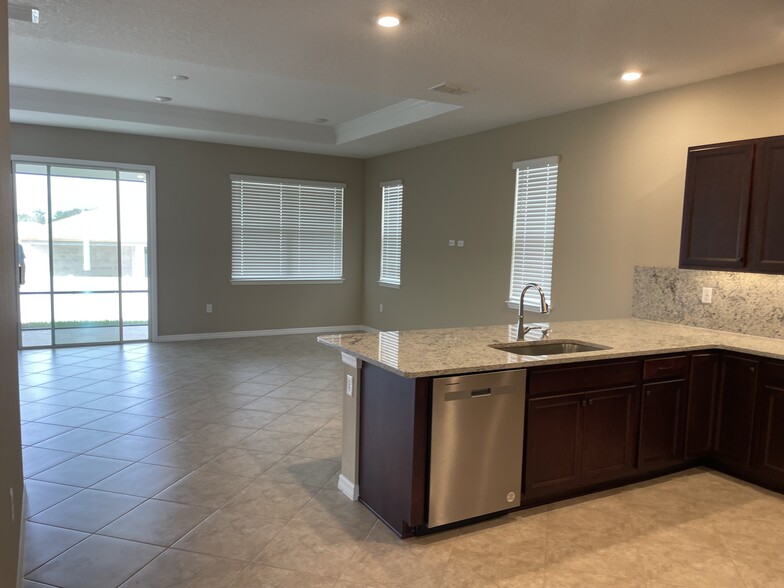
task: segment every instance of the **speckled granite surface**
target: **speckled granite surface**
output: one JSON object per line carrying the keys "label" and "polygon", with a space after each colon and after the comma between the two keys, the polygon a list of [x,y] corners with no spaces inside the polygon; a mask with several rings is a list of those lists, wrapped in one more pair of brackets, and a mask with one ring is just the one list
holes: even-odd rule
{"label": "speckled granite surface", "polygon": [[[632,315],[637,318],[676,323],[732,332],[778,338],[784,338],[784,276],[697,270],[683,270],[675,268],[641,267],[635,267]],[[713,304],[703,304],[700,300],[703,286],[713,288]]]}
{"label": "speckled granite surface", "polygon": [[509,325],[485,327],[405,331],[397,332],[326,335],[318,338],[320,342],[405,377],[418,377],[497,370],[555,364],[704,349],[724,349],[770,357],[784,359],[784,339],[753,336],[638,319],[619,319],[613,320],[552,323],[550,341],[580,341],[610,347],[604,350],[545,356],[522,356],[489,347],[489,345],[515,341],[516,327]]}

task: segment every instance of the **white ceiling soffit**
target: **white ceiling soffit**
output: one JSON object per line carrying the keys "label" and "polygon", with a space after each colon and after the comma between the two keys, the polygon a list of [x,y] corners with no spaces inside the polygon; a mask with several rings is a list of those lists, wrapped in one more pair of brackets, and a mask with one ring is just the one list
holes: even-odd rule
{"label": "white ceiling soffit", "polygon": [[[654,2],[547,0],[397,0],[392,5],[386,0],[235,0],[218,4],[212,0],[28,0],[14,2],[40,8],[40,24],[9,22],[12,121],[174,137],[366,157],[781,62],[784,55],[784,0],[658,0]],[[372,23],[376,13],[398,11],[404,18],[399,29],[381,30]],[[428,89],[444,82],[477,90],[465,95],[436,94]],[[619,82],[618,75],[629,68],[641,69],[645,77],[635,85]],[[153,103],[155,95],[172,96],[171,104]],[[181,83],[171,78],[178,73],[191,78]]]}

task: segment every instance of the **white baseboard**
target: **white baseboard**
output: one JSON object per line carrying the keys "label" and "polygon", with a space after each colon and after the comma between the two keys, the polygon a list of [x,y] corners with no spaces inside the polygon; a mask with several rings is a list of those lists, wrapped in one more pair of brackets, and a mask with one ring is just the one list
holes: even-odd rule
{"label": "white baseboard", "polygon": [[250,331],[218,332],[186,334],[176,335],[159,335],[156,340],[158,342],[168,342],[221,339],[251,337],[304,334],[323,334],[343,332],[362,331],[370,332],[372,329],[363,325],[344,325],[340,326],[318,327],[260,330]]}
{"label": "white baseboard", "polygon": [[22,504],[20,516],[20,534],[17,572],[18,576],[17,584],[17,588],[23,588],[24,580],[24,555],[25,539],[28,504],[26,489],[23,484],[22,497]]}
{"label": "white baseboard", "polygon": [[358,485],[355,484],[342,474],[340,474],[338,481],[338,489],[342,492],[353,501],[358,501]]}

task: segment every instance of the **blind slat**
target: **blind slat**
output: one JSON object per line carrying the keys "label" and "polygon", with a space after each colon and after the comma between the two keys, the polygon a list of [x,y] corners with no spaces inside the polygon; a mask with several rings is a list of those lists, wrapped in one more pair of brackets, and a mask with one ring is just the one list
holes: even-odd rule
{"label": "blind slat", "polygon": [[402,227],[403,186],[401,181],[382,182],[381,258],[379,282],[399,286],[400,282],[401,264]]}
{"label": "blind slat", "polygon": [[232,175],[231,179],[232,197],[232,281],[334,280],[342,278],[343,184]]}
{"label": "blind slat", "polygon": [[[551,300],[551,286],[558,172],[558,156],[515,162],[516,176],[515,216],[513,234],[513,246],[509,298],[510,303],[518,303],[524,285],[530,282],[537,283],[542,289],[549,304]],[[538,293],[529,290],[524,305],[539,307]]]}

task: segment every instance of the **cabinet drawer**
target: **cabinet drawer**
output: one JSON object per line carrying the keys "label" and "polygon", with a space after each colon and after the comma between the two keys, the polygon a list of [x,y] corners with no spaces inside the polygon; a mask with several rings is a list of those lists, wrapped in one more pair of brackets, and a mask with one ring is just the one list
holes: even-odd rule
{"label": "cabinet drawer", "polygon": [[763,367],[763,385],[770,387],[784,388],[784,363],[766,362]]}
{"label": "cabinet drawer", "polygon": [[530,396],[540,396],[546,394],[558,394],[598,388],[607,388],[635,384],[640,380],[640,361],[627,361],[608,364],[594,365],[583,364],[578,366],[552,369],[530,370],[528,392]]}
{"label": "cabinet drawer", "polygon": [[672,378],[674,377],[685,378],[688,371],[688,359],[685,355],[671,356],[644,360],[643,376],[644,380],[651,380],[665,378]]}

